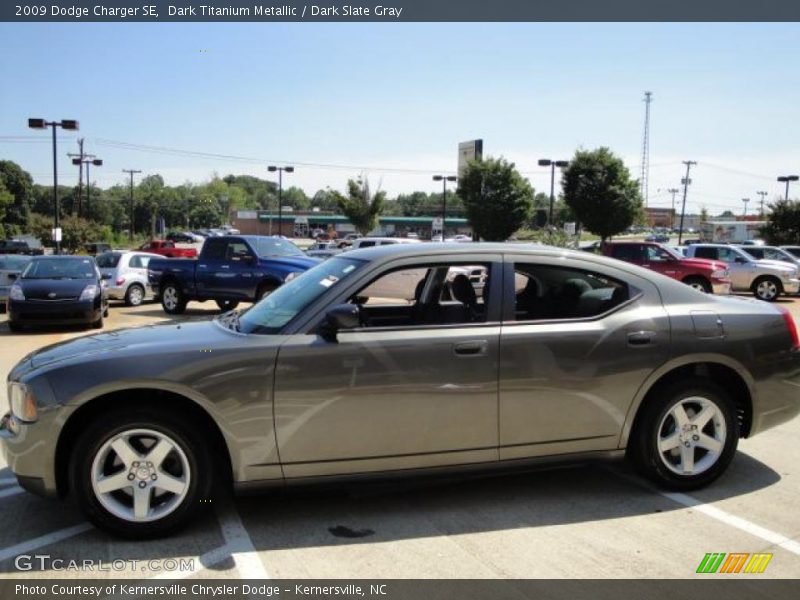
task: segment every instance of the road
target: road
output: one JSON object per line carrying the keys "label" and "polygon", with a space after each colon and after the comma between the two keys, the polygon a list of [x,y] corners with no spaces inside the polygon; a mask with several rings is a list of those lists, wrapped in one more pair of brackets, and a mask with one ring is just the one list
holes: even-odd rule
{"label": "road", "polygon": [[[168,539],[151,542],[118,541],[90,527],[71,504],[37,498],[19,489],[5,465],[0,464],[0,505],[3,517],[0,533],[0,577],[54,577],[353,578],[621,578],[625,577],[690,578],[707,552],[766,552],[775,554],[762,577],[800,578],[800,518],[796,509],[800,490],[800,418],[742,443],[729,472],[710,488],[687,495],[663,493],[640,480],[625,463],[588,464],[485,479],[354,486],[341,490],[312,489],[217,501],[207,514],[187,530]],[[90,333],[81,331],[11,334],[0,315],[0,374],[4,377],[13,364],[29,352],[42,346]],[[135,309],[113,304],[106,329],[170,321],[158,305],[146,304]],[[216,314],[212,303],[191,303],[184,319],[207,319]],[[70,563],[51,563],[53,559],[88,561],[104,571],[59,570]],[[49,555],[28,572],[29,559],[15,560],[18,555]],[[790,299],[781,301],[800,319],[800,300]]]}

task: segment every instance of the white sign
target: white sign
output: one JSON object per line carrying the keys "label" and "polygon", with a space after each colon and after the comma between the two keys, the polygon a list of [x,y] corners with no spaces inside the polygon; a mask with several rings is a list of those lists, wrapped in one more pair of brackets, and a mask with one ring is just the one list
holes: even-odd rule
{"label": "white sign", "polygon": [[240,219],[257,219],[257,211],[237,211],[237,218]]}
{"label": "white sign", "polygon": [[576,223],[574,222],[565,222],[563,226],[565,232],[569,235],[575,235],[576,231]]}
{"label": "white sign", "polygon": [[57,242],[61,242],[62,240],[62,228],[58,227],[59,228],[55,228],[51,229],[51,231],[52,241]]}
{"label": "white sign", "polygon": [[308,217],[304,216],[299,216],[295,218],[295,224],[298,225],[308,225]]}
{"label": "white sign", "polygon": [[482,160],[483,150],[483,140],[480,139],[459,143],[458,148],[458,176],[461,177],[469,161],[474,160]]}
{"label": "white sign", "polygon": [[443,225],[443,221],[442,217],[434,217],[432,221],[432,229],[441,230],[441,229]]}

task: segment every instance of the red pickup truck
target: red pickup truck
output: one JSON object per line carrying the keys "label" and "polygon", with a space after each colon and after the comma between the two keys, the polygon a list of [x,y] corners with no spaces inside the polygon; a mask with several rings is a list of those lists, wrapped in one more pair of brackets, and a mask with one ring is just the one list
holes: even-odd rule
{"label": "red pickup truck", "polygon": [[180,248],[176,246],[174,242],[166,240],[152,240],[140,246],[138,250],[156,254],[169,258],[195,258],[199,255],[195,248]]}
{"label": "red pickup truck", "polygon": [[703,292],[719,294],[729,294],[731,289],[731,281],[727,265],[723,262],[705,259],[697,259],[684,257],[669,248],[657,243],[648,242],[621,241],[617,242],[606,242],[602,248],[602,254],[647,268],[687,284]]}

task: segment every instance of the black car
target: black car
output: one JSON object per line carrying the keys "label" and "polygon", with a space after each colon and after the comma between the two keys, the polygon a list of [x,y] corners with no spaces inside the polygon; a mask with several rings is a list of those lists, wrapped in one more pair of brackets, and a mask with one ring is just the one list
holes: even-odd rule
{"label": "black car", "polygon": [[93,243],[88,243],[84,245],[84,249],[86,253],[95,256],[103,253],[112,251],[112,247],[110,244],[103,242],[95,242]]}
{"label": "black car", "polygon": [[42,255],[44,251],[42,247],[33,247],[27,242],[23,240],[0,240],[0,254],[11,254],[34,255]]}
{"label": "black car", "polygon": [[107,293],[95,261],[93,257],[63,256],[34,257],[9,290],[7,304],[9,329],[19,331],[25,325],[45,324],[49,325],[82,324],[96,328],[103,328],[103,319],[108,313]]}
{"label": "black car", "polygon": [[167,240],[177,243],[195,243],[195,238],[187,233],[179,232],[170,232],[166,237]]}

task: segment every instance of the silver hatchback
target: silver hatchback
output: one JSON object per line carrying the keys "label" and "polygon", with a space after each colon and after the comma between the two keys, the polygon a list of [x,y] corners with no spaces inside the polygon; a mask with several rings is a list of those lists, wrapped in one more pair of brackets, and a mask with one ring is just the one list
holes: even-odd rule
{"label": "silver hatchback", "polygon": [[148,282],[147,267],[151,258],[163,258],[158,255],[150,253],[131,251],[113,251],[104,253],[96,257],[96,262],[107,285],[109,299],[123,300],[129,306],[137,306],[142,304],[148,295],[152,295],[152,289]]}

